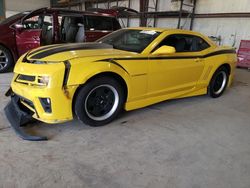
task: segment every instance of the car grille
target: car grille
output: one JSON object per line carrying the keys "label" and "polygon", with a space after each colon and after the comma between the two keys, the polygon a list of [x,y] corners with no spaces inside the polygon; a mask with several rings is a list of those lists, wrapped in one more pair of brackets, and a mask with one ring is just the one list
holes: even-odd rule
{"label": "car grille", "polygon": [[31,82],[35,81],[36,77],[34,76],[25,75],[19,74],[17,78],[19,80],[27,81]]}
{"label": "car grille", "polygon": [[21,102],[25,103],[27,105],[33,109],[35,109],[33,102],[29,100],[22,97],[20,97]]}
{"label": "car grille", "polygon": [[15,80],[15,82],[16,82],[32,86],[45,86],[43,82],[42,84],[42,81],[41,76],[34,76],[28,75],[18,74]]}

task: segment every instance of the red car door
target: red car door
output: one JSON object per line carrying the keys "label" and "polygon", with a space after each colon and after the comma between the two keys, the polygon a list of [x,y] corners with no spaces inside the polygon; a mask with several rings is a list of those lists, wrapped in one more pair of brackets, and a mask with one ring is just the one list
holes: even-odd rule
{"label": "red car door", "polygon": [[40,46],[40,43],[41,29],[31,29],[29,30],[24,30],[16,32],[16,42],[19,56],[20,56],[29,50],[36,48]]}
{"label": "red car door", "polygon": [[85,31],[86,42],[91,42],[95,41],[100,38],[112,32],[110,31],[92,31],[89,30]]}
{"label": "red car door", "polygon": [[89,15],[85,16],[85,28],[86,42],[91,42],[95,41],[100,38],[112,32],[113,32],[113,17],[105,16],[96,16]]}
{"label": "red car door", "polygon": [[39,15],[45,11],[46,11],[46,8],[42,8],[30,12],[30,13],[26,15],[21,19],[19,23],[15,24],[16,32],[15,31],[16,39],[16,44],[19,57],[20,56],[29,50],[40,46],[41,41],[40,40],[42,31],[38,26],[37,20],[35,20],[33,19],[39,16]]}

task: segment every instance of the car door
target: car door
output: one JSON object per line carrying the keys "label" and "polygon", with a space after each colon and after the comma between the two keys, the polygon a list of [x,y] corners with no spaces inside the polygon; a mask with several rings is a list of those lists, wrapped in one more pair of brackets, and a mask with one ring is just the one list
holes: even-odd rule
{"label": "car door", "polygon": [[41,29],[37,29],[35,30],[27,30],[21,31],[16,34],[16,41],[18,53],[19,57],[20,56],[31,49],[35,48],[40,46],[40,43]]}
{"label": "car door", "polygon": [[[201,38],[197,36],[191,35],[176,34],[172,34],[167,36],[156,48],[155,50],[161,46],[165,45],[174,47],[176,49],[176,53],[171,54],[167,55],[152,55],[152,52],[149,58],[149,75],[148,92],[149,96],[170,95],[176,96],[184,93],[190,91],[195,88],[196,84],[200,77],[203,71],[204,67],[204,61],[202,55],[206,53],[206,49],[209,48],[209,44]],[[202,41],[204,46],[197,44]]]}
{"label": "car door", "polygon": [[84,16],[81,14],[63,14],[58,16],[59,30],[59,42],[62,43],[68,43],[81,42],[85,42],[85,33]]}
{"label": "car door", "polygon": [[23,54],[29,50],[33,49],[42,45],[54,44],[54,35],[53,20],[53,16],[51,15],[36,14],[36,15],[32,14],[31,17],[27,17],[21,21],[20,26],[20,28],[16,28],[16,43],[19,56]]}
{"label": "car door", "polygon": [[86,42],[91,42],[95,41],[100,38],[112,32],[113,30],[113,22],[112,17],[104,16],[98,16],[86,15],[85,18],[85,26]]}

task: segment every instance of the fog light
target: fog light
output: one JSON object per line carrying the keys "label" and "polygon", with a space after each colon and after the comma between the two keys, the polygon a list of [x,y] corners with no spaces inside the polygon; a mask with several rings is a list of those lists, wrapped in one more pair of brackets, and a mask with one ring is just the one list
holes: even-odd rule
{"label": "fog light", "polygon": [[46,113],[51,113],[52,111],[51,106],[51,102],[50,98],[39,98],[41,104],[43,108]]}

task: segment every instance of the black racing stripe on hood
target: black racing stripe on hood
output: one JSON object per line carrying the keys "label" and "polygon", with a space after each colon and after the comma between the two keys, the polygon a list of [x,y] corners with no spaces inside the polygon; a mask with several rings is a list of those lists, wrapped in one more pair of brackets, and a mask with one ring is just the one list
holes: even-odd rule
{"label": "black racing stripe on hood", "polygon": [[63,52],[68,51],[77,50],[81,50],[98,49],[106,49],[113,48],[112,46],[107,44],[101,43],[82,43],[78,44],[74,44],[64,45],[57,48],[49,49],[40,53],[38,53],[28,58],[35,59],[41,59],[48,56]]}
{"label": "black racing stripe on hood", "polygon": [[28,56],[30,56],[41,51],[50,49],[62,46],[62,45],[66,45],[64,44],[60,44],[56,45],[52,45],[41,47],[39,47],[39,48],[32,51],[33,52],[28,53]]}

